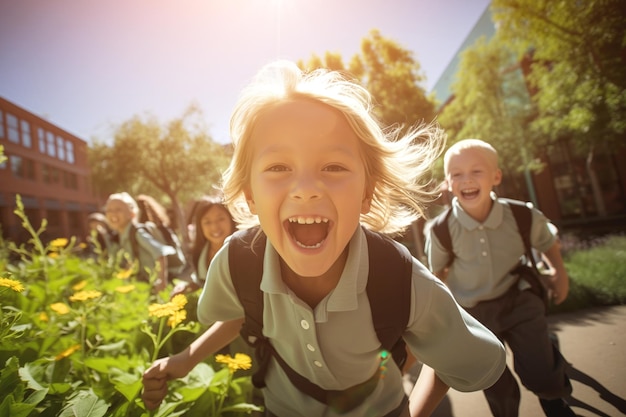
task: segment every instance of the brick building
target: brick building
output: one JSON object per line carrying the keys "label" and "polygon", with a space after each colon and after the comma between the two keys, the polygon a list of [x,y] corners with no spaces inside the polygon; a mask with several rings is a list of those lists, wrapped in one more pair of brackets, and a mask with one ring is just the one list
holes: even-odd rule
{"label": "brick building", "polygon": [[91,186],[86,142],[44,119],[0,97],[0,143],[3,147],[7,160],[0,164],[0,222],[3,238],[20,243],[25,242],[30,237],[22,226],[19,218],[14,214],[16,195],[20,195],[28,217],[36,230],[43,219],[47,219],[48,225],[43,235],[44,240],[60,237],[76,236],[80,239],[88,233],[86,219],[89,213],[98,210],[99,202]]}

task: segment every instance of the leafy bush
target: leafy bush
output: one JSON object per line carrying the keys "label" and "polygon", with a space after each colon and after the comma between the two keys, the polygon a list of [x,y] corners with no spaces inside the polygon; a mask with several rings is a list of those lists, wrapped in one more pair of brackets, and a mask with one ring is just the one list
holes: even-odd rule
{"label": "leafy bush", "polygon": [[[234,412],[249,412],[261,409],[251,403],[252,385],[249,376],[233,377],[236,369],[247,369],[240,357],[238,362],[228,356],[217,357],[218,361],[227,365],[216,371],[207,361],[200,364],[185,378],[171,382],[168,396],[158,410],[148,413],[140,398],[143,372],[156,358],[168,354],[166,347],[176,333],[196,334],[200,329],[198,323],[186,320],[186,298],[183,294],[169,301],[167,293],[151,294],[152,284],[136,281],[136,269],[119,269],[117,259],[108,259],[99,248],[95,259],[78,256],[82,251],[73,239],[60,239],[44,244],[39,237],[46,227],[45,219],[38,230],[34,229],[25,214],[19,195],[15,214],[21,218],[23,227],[32,235],[27,246],[0,241],[0,390],[0,417],[78,416],[218,416]],[[12,253],[20,258],[15,262],[8,262]]]}

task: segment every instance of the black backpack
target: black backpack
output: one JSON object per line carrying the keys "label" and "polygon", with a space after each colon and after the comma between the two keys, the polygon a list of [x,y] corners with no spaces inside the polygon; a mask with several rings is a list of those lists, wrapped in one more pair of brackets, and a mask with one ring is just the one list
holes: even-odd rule
{"label": "black backpack", "polygon": [[[531,291],[540,297],[547,306],[549,302],[547,290],[539,278],[540,273],[533,255],[530,239],[530,235],[532,222],[532,204],[517,200],[505,198],[500,198],[499,201],[505,201],[510,207],[514,217],[525,248],[524,258],[516,268],[512,272],[529,283],[531,286]],[[448,207],[445,211],[441,213],[433,220],[432,231],[437,237],[439,241],[449,254],[448,267],[453,263],[455,256],[449,229],[448,220],[452,212],[452,208]]]}
{"label": "black backpack", "polygon": [[[329,399],[335,391],[328,391],[311,382],[292,369],[273,348],[271,344],[263,335],[263,293],[260,289],[266,240],[265,234],[258,227],[236,232],[229,240],[229,265],[232,282],[245,311],[245,320],[241,330],[241,337],[255,349],[259,365],[258,371],[252,377],[253,383],[258,389],[265,386],[264,378],[271,357],[275,358],[295,386],[301,391],[323,403],[329,404]],[[410,310],[412,271],[412,255],[407,251],[398,251],[389,238],[364,228],[369,250],[369,275],[366,289],[371,308],[373,323],[379,340],[383,348],[392,354],[393,358],[401,370],[406,360],[406,348],[402,336],[407,326]],[[257,234],[256,240],[251,244]]]}

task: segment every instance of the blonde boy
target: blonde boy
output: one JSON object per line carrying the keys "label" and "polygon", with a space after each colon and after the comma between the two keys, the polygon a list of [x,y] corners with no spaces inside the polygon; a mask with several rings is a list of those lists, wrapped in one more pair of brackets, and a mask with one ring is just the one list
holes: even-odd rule
{"label": "blonde boy", "polygon": [[[432,230],[427,235],[426,250],[431,270],[445,281],[460,305],[508,344],[515,356],[515,368],[522,383],[539,397],[542,406],[547,416],[574,416],[563,398],[571,393],[571,386],[565,374],[565,361],[551,343],[545,318],[545,307],[541,299],[525,289],[527,285],[511,272],[518,264],[525,250],[514,216],[507,202],[496,197],[493,188],[501,183],[502,173],[499,168],[497,151],[489,144],[479,139],[466,139],[453,144],[444,155],[444,169],[448,188],[453,196],[451,214],[448,221],[454,256],[447,251]],[[532,208],[531,246],[546,255],[557,272],[550,278],[549,287],[553,302],[559,305],[568,295],[569,279],[564,266],[556,233],[542,212]],[[520,396],[519,388],[508,367],[498,382],[484,392],[494,416],[517,416]]]}
{"label": "blonde boy", "polygon": [[[146,269],[151,270],[158,269],[158,274],[153,289],[158,292],[166,288],[168,281],[168,271],[167,256],[177,252],[173,247],[161,243],[144,228],[132,228],[133,223],[137,222],[139,211],[136,201],[126,191],[109,195],[105,207],[106,219],[111,228],[119,233],[120,247],[133,258],[137,255],[139,266],[139,277],[146,278]],[[135,233],[138,248],[138,254],[134,254],[130,233]]]}

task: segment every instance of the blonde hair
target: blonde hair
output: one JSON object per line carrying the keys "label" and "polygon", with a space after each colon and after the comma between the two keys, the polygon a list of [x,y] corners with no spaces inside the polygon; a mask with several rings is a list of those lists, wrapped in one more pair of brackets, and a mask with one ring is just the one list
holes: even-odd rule
{"label": "blonde hair", "polygon": [[119,193],[115,193],[110,195],[107,200],[107,205],[111,201],[121,201],[129,207],[135,218],[139,215],[139,208],[137,203],[129,193],[125,192],[121,192]]}
{"label": "blonde hair", "polygon": [[281,103],[298,99],[306,99],[325,104],[341,112],[361,142],[363,163],[369,183],[368,188],[372,193],[371,208],[369,213],[361,215],[361,223],[370,229],[392,235],[401,233],[415,220],[423,214],[423,204],[434,199],[438,190],[428,186],[423,179],[441,153],[445,144],[445,134],[436,124],[414,126],[401,138],[399,128],[382,129],[372,114],[372,98],[367,90],[354,82],[348,80],[338,72],[319,69],[306,74],[293,63],[286,61],[278,61],[262,68],[250,85],[243,90],[231,116],[230,128],[234,149],[233,157],[228,168],[224,173],[222,187],[226,203],[238,224],[243,228],[258,224],[258,217],[251,214],[247,206],[243,192],[249,185],[252,160],[249,141],[256,124],[266,111]]}
{"label": "blonde hair", "polygon": [[498,154],[495,148],[485,141],[478,139],[464,139],[452,145],[444,154],[444,173],[446,177],[448,175],[449,163],[451,158],[460,154],[465,150],[474,149],[481,151],[486,157],[489,163],[491,163],[493,169],[498,169]]}

